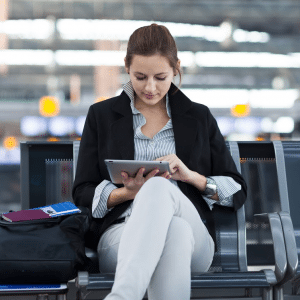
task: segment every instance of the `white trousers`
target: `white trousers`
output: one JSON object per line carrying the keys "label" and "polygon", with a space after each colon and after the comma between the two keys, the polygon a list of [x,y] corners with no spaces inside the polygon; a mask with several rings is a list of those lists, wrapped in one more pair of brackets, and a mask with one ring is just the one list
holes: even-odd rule
{"label": "white trousers", "polygon": [[98,246],[99,266],[102,273],[115,273],[115,281],[110,293],[104,300],[142,300],[147,290],[148,300],[190,300],[191,286],[191,272],[204,272],[208,270],[212,262],[214,251],[214,243],[192,202],[182,193],[180,189],[163,177],[153,177],[144,184],[134,199],[132,212],[124,223],[116,224],[109,227],[101,237]]}

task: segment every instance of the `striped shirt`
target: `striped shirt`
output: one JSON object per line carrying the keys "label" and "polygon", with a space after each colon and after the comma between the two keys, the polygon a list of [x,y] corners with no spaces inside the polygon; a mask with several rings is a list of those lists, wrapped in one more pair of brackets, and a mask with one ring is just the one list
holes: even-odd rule
{"label": "striped shirt", "polygon": [[[133,115],[134,143],[134,159],[137,160],[148,161],[171,154],[176,154],[174,135],[170,109],[169,98],[167,93],[166,95],[166,105],[167,113],[170,119],[167,123],[152,139],[144,135],[141,130],[142,126],[145,125],[146,121],[145,117],[134,107],[134,92],[131,81],[130,81],[122,87],[132,102],[130,104]],[[232,207],[233,205],[233,194],[241,189],[240,185],[230,177],[224,176],[212,176],[209,178],[213,179],[216,185],[219,198],[219,201],[215,201],[205,196],[202,196],[212,210],[214,204]],[[93,200],[92,209],[93,218],[101,218],[114,208],[107,209],[107,201],[110,194],[113,190],[117,188],[113,183],[107,180],[103,180],[96,188]],[[132,203],[123,214],[119,218],[125,217],[130,215],[132,210]],[[178,187],[177,180],[169,179],[171,183]]]}

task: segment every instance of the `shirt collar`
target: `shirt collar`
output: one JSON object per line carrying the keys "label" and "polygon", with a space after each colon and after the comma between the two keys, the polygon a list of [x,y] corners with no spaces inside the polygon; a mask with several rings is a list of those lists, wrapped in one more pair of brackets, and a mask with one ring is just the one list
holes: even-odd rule
{"label": "shirt collar", "polygon": [[[133,114],[139,114],[140,112],[135,108],[134,103],[134,91],[131,80],[129,80],[123,87],[123,89],[130,99],[130,103],[131,109]],[[166,107],[168,116],[171,118],[170,108],[169,97],[167,92],[166,97]]]}

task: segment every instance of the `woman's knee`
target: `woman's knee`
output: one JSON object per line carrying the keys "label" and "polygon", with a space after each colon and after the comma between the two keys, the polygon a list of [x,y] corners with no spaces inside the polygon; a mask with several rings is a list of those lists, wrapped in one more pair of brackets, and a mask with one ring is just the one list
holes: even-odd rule
{"label": "woman's knee", "polygon": [[98,258],[99,262],[99,267],[100,273],[114,273],[116,270],[117,262],[117,258],[118,254],[119,244],[116,244],[108,248],[102,249],[97,249]]}
{"label": "woman's knee", "polygon": [[152,206],[156,204],[160,206],[161,206],[162,202],[163,201],[167,201],[171,200],[171,197],[169,197],[170,193],[169,192],[173,185],[172,183],[171,183],[166,179],[162,177],[153,177],[146,181],[141,188],[135,197],[134,202],[134,206],[139,202],[144,202],[149,203],[149,199],[151,199],[151,204]]}
{"label": "woman's knee", "polygon": [[99,268],[101,273],[106,272],[115,272],[117,262],[117,258],[121,236],[124,229],[124,223],[114,225],[107,229],[101,237],[98,244],[97,251],[99,262]]}
{"label": "woman's knee", "polygon": [[177,251],[180,253],[185,252],[189,252],[192,254],[194,250],[195,242],[195,241],[192,229],[189,223],[181,217],[173,216],[173,217],[170,223],[166,240],[166,243],[169,243],[171,249],[174,249],[171,251]]}
{"label": "woman's knee", "polygon": [[150,194],[154,196],[157,195],[161,195],[168,191],[173,186],[172,183],[170,183],[168,179],[161,177],[152,177],[145,182],[141,188],[138,194],[141,194],[146,193],[147,195]]}
{"label": "woman's knee", "polygon": [[164,188],[169,186],[169,184],[171,184],[169,180],[163,177],[159,176],[155,176],[147,180],[143,186],[143,187],[145,186],[155,188]]}

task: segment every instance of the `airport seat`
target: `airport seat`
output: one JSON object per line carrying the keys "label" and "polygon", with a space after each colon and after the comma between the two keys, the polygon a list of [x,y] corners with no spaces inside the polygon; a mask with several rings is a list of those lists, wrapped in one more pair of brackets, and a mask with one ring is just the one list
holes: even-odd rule
{"label": "airport seat", "polygon": [[49,298],[54,299],[53,296],[57,300],[67,300],[67,295],[68,289],[67,284],[16,284],[6,285],[0,284],[0,299],[2,298],[16,300],[14,299],[25,300],[33,299],[40,300],[48,300]]}
{"label": "airport seat", "polygon": [[[288,192],[289,202],[284,211],[280,213],[280,216],[285,225],[284,235],[286,240],[288,270],[285,280],[275,288],[275,297],[277,293],[280,297],[289,297],[289,299],[300,298],[299,294],[300,282],[300,267],[299,263],[300,255],[300,203],[299,199],[300,191],[300,141],[281,141],[283,152],[281,155],[281,161],[285,166],[286,172],[282,173],[281,175],[287,184],[282,188]],[[292,286],[291,293],[287,294],[283,294],[283,285],[288,282],[290,282]],[[294,253],[296,253],[296,258],[294,254]]]}
{"label": "airport seat", "polygon": [[[265,211],[264,207],[260,209],[253,210],[257,204],[251,201],[258,201],[266,189],[250,192],[247,202],[251,202],[245,210],[245,205],[235,213],[217,206],[213,209],[216,229],[217,248],[211,268],[208,272],[199,274],[193,272],[191,285],[192,289],[192,298],[198,297],[204,298],[219,297],[223,299],[228,298],[252,298],[273,299],[273,286],[281,282],[286,274],[287,264],[286,251],[281,221],[278,211]],[[77,293],[77,299],[83,299],[87,294],[98,291],[103,291],[103,299],[109,292],[114,282],[114,274],[93,274],[86,272],[79,272],[76,279]],[[239,170],[246,174],[247,182],[255,177],[252,165],[248,163],[252,159],[240,160],[239,146],[235,141],[226,143]],[[278,185],[276,172],[264,188],[267,188]],[[259,262],[260,270],[248,270],[248,260],[255,265]],[[246,240],[246,228],[250,230],[250,239]],[[263,184],[265,176],[256,178]],[[74,151],[74,164],[76,168],[76,151]],[[249,188],[255,188],[258,186],[249,184]],[[271,197],[264,197],[265,201],[270,201]],[[266,171],[270,172],[268,164]],[[261,172],[266,172],[264,167]],[[259,258],[255,257],[259,252]],[[279,205],[276,209],[280,209]]]}
{"label": "airport seat", "polygon": [[[243,207],[235,213],[230,213],[225,209],[215,207],[214,216],[216,222],[217,248],[213,262],[209,272],[201,274],[192,274],[192,297],[206,298],[255,298],[272,299],[273,295],[277,299],[283,299],[282,284],[294,277],[295,253],[288,243],[289,239],[293,241],[294,235],[290,233],[292,224],[286,204],[288,198],[284,189],[284,176],[279,175],[286,172],[282,163],[282,152],[276,150],[279,146],[271,142],[226,142],[239,171],[243,174],[248,185],[248,199]],[[68,178],[72,180],[76,170],[76,164],[80,142],[27,142],[21,145],[21,173],[22,209],[32,208],[37,206],[46,205],[48,201],[54,201],[47,193],[47,189],[55,190],[59,197],[60,184]],[[79,272],[76,279],[77,293],[77,298],[81,299],[94,291],[105,296],[110,290],[113,284],[114,274],[99,274],[97,253],[90,249],[86,249],[87,256],[93,259],[95,271],[85,272]],[[71,196],[70,191],[63,188],[63,199],[56,198],[58,202],[69,201]],[[277,159],[278,154],[281,153],[281,158]],[[63,169],[64,176],[59,175]]]}

